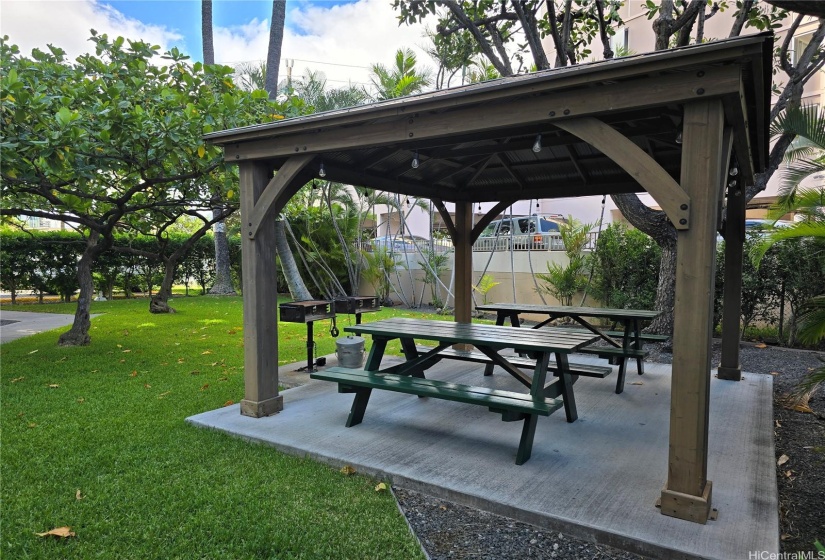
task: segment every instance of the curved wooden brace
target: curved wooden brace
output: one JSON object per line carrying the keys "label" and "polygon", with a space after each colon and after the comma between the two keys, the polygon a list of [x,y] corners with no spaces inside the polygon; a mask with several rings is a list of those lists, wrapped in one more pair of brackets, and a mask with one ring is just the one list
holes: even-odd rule
{"label": "curved wooden brace", "polygon": [[652,158],[629,139],[608,125],[593,117],[584,117],[552,123],[556,126],[580,138],[607,156],[626,171],[657,201],[677,230],[690,229],[690,198],[678,183]]}
{"label": "curved wooden brace", "polygon": [[517,201],[512,199],[499,202],[480,219],[473,228],[470,239],[471,245],[476,242],[483,231],[489,224],[493,222],[502,211],[516,202]]}
{"label": "curved wooden brace", "polygon": [[290,191],[289,187],[298,179],[304,169],[316,156],[308,154],[302,154],[289,158],[269,182],[264,191],[255,203],[249,219],[249,225],[247,229],[249,238],[254,238],[263,222],[277,210],[287,201],[279,201],[283,195]]}

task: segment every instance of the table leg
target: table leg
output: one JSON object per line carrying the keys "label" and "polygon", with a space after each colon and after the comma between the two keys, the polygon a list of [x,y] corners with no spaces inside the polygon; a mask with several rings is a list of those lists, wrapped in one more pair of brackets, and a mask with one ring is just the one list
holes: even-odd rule
{"label": "table leg", "polygon": [[382,338],[377,338],[373,337],[373,342],[366,362],[365,369],[367,371],[379,371],[381,361],[387,345],[388,339]]}
{"label": "table leg", "polygon": [[572,423],[577,419],[577,412],[573,390],[573,381],[569,366],[567,354],[558,352],[556,354],[556,361],[558,369],[558,381],[561,385],[561,392],[563,399],[567,422]]}
{"label": "table leg", "polygon": [[[410,338],[401,338],[400,341],[405,357],[408,361],[415,360],[419,356],[417,349],[416,349],[414,340]],[[420,367],[416,367],[409,372],[412,377],[425,378],[424,369]]]}
{"label": "table leg", "polygon": [[345,427],[351,427],[362,422],[364,415],[371,394],[372,388],[357,387],[355,391],[355,396]]}
{"label": "table leg", "polygon": [[538,417],[536,414],[530,414],[525,418],[516,459],[516,464],[521,465],[527,461],[531,456],[532,448]]}
{"label": "table leg", "polygon": [[[497,312],[496,325],[503,326],[506,318],[511,317],[508,311],[499,310]],[[492,376],[495,365],[492,363],[488,363],[485,367],[483,376]],[[511,325],[512,323],[512,316],[511,318]]]}
{"label": "table leg", "polygon": [[[638,319],[633,319],[634,343],[634,348],[638,350],[643,350],[643,344],[641,338],[641,328],[640,323]],[[637,371],[638,375],[643,375],[644,371],[644,358],[640,356],[637,359]]]}

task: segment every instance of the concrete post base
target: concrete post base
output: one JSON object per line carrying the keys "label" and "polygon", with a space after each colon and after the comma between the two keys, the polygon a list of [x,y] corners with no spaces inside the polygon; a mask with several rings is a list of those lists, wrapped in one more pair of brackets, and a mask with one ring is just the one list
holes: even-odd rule
{"label": "concrete post base", "polygon": [[283,397],[280,395],[263,401],[254,401],[243,399],[240,404],[241,415],[259,418],[273,415],[283,410]]}
{"label": "concrete post base", "polygon": [[718,369],[718,379],[737,381],[741,381],[741,367],[727,367],[720,366]]}
{"label": "concrete post base", "polygon": [[705,485],[704,491],[702,496],[695,496],[669,490],[665,487],[662,491],[660,501],[660,509],[662,514],[697,523],[705,524],[711,515],[711,504],[712,482],[708,480]]}

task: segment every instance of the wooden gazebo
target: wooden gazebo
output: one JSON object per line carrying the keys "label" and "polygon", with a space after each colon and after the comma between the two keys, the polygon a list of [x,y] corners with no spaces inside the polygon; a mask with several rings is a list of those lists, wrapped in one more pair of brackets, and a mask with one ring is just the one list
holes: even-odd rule
{"label": "wooden gazebo", "polygon": [[[261,125],[208,134],[206,140],[224,147],[226,161],[239,164],[242,228],[245,366],[245,397],[240,406],[243,415],[258,417],[274,414],[284,407],[278,391],[277,298],[274,252],[275,217],[301,186],[322,174],[329,180],[431,199],[443,218],[455,244],[455,321],[471,322],[472,244],[483,229],[505,208],[517,200],[640,192],[650,193],[678,231],[670,429],[669,468],[661,499],[662,514],[704,523],[711,512],[711,483],[707,478],[708,422],[716,232],[721,223],[726,242],[722,378],[739,379],[739,324],[742,248],[744,236],[744,189],[766,165],[771,74],[772,36],[765,34],[551,70]],[[498,202],[474,227],[470,216],[473,203]],[[455,203],[454,221],[443,203]],[[410,166],[416,155],[421,165]],[[734,183],[731,168],[739,170]]]}

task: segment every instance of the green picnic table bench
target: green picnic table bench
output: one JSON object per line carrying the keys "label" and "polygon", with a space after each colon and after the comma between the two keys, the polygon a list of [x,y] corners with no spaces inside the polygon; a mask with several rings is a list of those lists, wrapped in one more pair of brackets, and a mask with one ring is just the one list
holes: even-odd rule
{"label": "green picnic table bench", "polygon": [[[493,311],[497,313],[496,325],[503,325],[508,319],[513,327],[521,326],[519,315],[523,313],[547,315],[548,319],[538,323],[532,329],[543,329],[551,322],[560,318],[569,318],[578,323],[584,329],[566,329],[572,332],[593,333],[608,344],[599,346],[587,345],[577,350],[582,353],[596,355],[619,367],[615,392],[619,394],[623,392],[628,359],[634,359],[637,363],[637,374],[644,374],[643,361],[648,352],[643,349],[644,340],[652,341],[667,340],[659,335],[646,335],[641,332],[641,321],[654,319],[659,313],[655,311],[645,310],[567,306],[553,306],[533,304],[494,303],[476,306],[478,311]],[[603,330],[585,318],[599,318],[622,324],[623,330]]]}
{"label": "green picnic table bench", "polygon": [[[354,399],[346,424],[349,428],[362,422],[372,390],[377,389],[484,406],[493,412],[499,413],[505,422],[524,421],[515,463],[521,465],[530,458],[538,416],[547,416],[564,406],[568,423],[578,419],[572,385],[578,377],[570,371],[567,355],[597,338],[591,334],[525,330],[514,334],[509,327],[417,319],[395,318],[346,327],[347,332],[372,335],[373,342],[364,370],[335,367],[311,374],[311,378],[337,382],[339,392],[354,393]],[[530,390],[527,394],[495,388],[474,386],[426,378],[424,372],[442,359],[449,358],[454,344],[472,344],[492,363],[501,367]],[[381,363],[388,341],[399,339],[407,361],[381,369]],[[499,351],[510,348],[533,354],[532,376],[522,371]],[[556,356],[553,368],[556,377],[547,381],[551,354]],[[429,340],[437,343],[436,347],[417,347],[415,340]]]}

